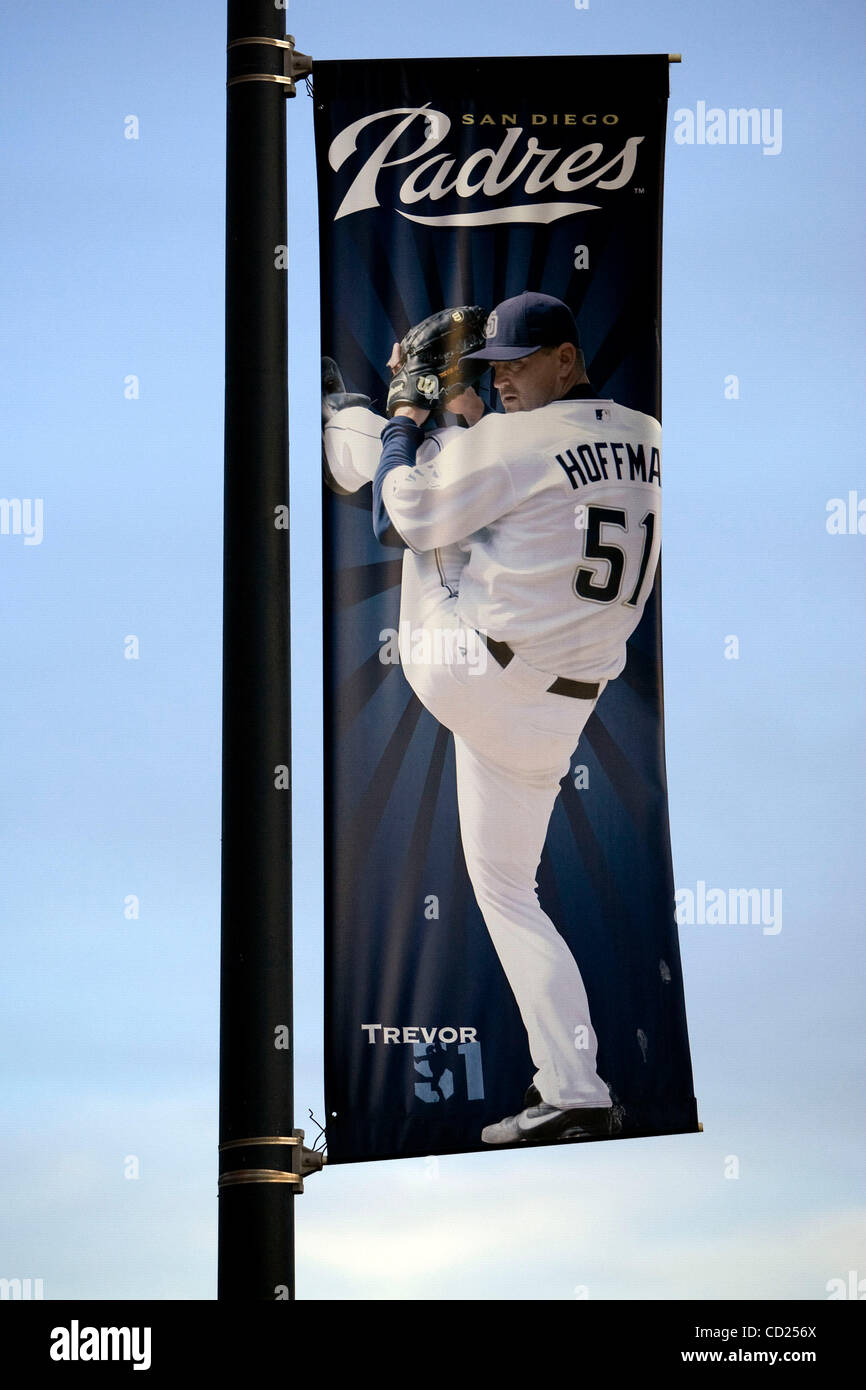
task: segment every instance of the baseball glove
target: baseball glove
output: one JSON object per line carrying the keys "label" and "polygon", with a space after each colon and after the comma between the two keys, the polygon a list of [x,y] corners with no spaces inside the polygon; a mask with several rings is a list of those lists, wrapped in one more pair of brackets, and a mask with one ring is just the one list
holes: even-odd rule
{"label": "baseball glove", "polygon": [[478,380],[490,365],[485,361],[460,362],[461,355],[481,348],[485,343],[484,325],[489,315],[484,308],[476,305],[443,310],[430,316],[409,330],[400,343],[400,356],[388,391],[386,413],[391,418],[399,405],[410,405],[431,410],[444,405]]}

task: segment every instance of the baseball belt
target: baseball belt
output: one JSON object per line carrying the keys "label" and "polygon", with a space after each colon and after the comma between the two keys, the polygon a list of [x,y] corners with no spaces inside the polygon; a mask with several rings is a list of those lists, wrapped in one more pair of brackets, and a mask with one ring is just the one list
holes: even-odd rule
{"label": "baseball belt", "polygon": [[[558,676],[547,689],[547,693],[553,693],[573,698],[584,699],[596,699],[600,688],[599,683],[586,683]],[[506,643],[492,638],[480,632],[479,634],[494,658],[501,667],[506,667],[515,655],[513,649]]]}

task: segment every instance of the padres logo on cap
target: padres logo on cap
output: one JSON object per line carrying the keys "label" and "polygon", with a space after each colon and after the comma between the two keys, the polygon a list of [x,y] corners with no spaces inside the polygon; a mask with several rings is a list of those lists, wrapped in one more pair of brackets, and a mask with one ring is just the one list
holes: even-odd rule
{"label": "padres logo on cap", "polygon": [[464,318],[464,314],[459,310],[453,311],[451,316],[453,321],[456,323],[462,322]]}
{"label": "padres logo on cap", "polygon": [[485,324],[484,331],[486,338],[492,338],[496,336],[498,325],[498,317],[496,311],[493,311],[488,317]]}

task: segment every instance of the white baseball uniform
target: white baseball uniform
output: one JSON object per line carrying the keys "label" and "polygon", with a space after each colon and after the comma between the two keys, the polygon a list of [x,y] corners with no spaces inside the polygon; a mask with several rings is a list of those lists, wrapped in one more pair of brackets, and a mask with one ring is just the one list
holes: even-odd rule
{"label": "white baseball uniform", "polygon": [[[392,465],[381,480],[381,498],[391,523],[405,544],[400,616],[401,652],[406,678],[427,709],[454,733],[460,827],[467,868],[482,913],[526,1027],[537,1087],[545,1102],[563,1109],[610,1106],[610,1093],[596,1070],[597,1042],[579,969],[566,943],[538,902],[536,876],[555,799],[580,735],[601,691],[625,666],[627,639],[639,621],[655,575],[660,539],[660,426],[655,419],[607,400],[564,399],[530,411],[488,415],[469,430],[452,429],[419,445],[415,463]],[[325,430],[327,458],[339,483],[349,478],[349,460],[362,482],[369,476],[369,457],[363,455],[385,426],[371,411],[341,411]],[[486,660],[467,661],[466,652],[479,654],[478,632],[511,649],[504,666],[482,647]],[[402,419],[389,432],[410,455],[422,434]],[[557,679],[599,687],[594,694],[553,693],[549,688]],[[357,451],[335,432],[348,424],[366,438]],[[419,628],[430,640],[418,643]]]}
{"label": "white baseball uniform", "polygon": [[[376,474],[381,454],[381,434],[388,420],[365,407],[352,406],[336,412],[325,425],[323,431],[323,446],[329,479],[342,492],[353,493],[372,481]],[[442,547],[434,563],[427,561],[422,567],[429,575],[430,602],[439,602],[443,583],[456,594],[468,551],[458,543],[450,547]],[[417,462],[422,463],[437,455],[448,441],[461,437],[465,430],[455,425],[427,431],[416,455]],[[404,557],[403,580],[405,586],[408,571],[417,572],[416,557],[407,552]],[[405,606],[401,600],[401,622]]]}

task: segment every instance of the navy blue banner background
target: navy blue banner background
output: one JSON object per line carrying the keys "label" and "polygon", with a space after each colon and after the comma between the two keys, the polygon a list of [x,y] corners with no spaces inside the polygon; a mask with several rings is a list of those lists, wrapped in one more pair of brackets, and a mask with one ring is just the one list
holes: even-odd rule
{"label": "navy blue banner background", "polygon": [[[349,390],[364,392],[383,412],[391,347],[416,322],[445,306],[495,303],[529,288],[567,300],[577,317],[590,380],[598,394],[660,418],[660,288],[662,184],[668,75],[666,54],[647,57],[316,62],[314,73],[322,290],[322,351],[339,361]],[[468,882],[459,838],[452,739],[412,694],[399,666],[380,661],[381,632],[398,626],[402,552],[377,543],[370,520],[370,487],[348,497],[324,491],[326,1098],[329,1163],[481,1150],[480,1127],[517,1109],[533,1071],[522,1023]],[[588,768],[588,791],[566,776],[555,806],[538,877],[540,901],[567,940],[585,981],[599,1044],[599,1069],[627,1110],[625,1135],[689,1132],[697,1129],[674,906],[664,758],[659,573],[621,674],[603,693],[571,763]],[[328,162],[333,140],[351,123],[378,112],[425,106],[448,115],[452,126],[438,148],[460,164],[481,148],[496,149],[513,124],[546,150],[569,152],[600,141],[610,162],[629,136],[641,136],[633,175],[620,188],[527,194],[522,179],[497,199],[447,197],[406,204],[399,191],[421,159],[383,169],[374,185],[377,205],[334,219],[358,172],[399,117],[383,118],[358,134],[357,149],[336,172]],[[575,198],[598,206],[548,223],[430,227],[402,214],[437,216]],[[371,1041],[365,1024],[449,1030],[445,1044]],[[387,157],[410,156],[424,131],[417,121]],[[474,1028],[480,1046],[461,1045],[459,1029]],[[429,896],[438,898],[438,918],[424,915]],[[588,268],[576,268],[579,246],[587,247]]]}

